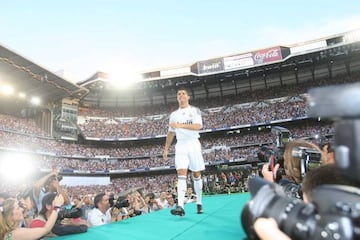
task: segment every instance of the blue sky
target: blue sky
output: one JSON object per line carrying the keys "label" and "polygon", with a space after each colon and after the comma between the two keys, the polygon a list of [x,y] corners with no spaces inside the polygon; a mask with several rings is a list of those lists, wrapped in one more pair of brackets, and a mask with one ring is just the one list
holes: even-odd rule
{"label": "blue sky", "polygon": [[53,72],[64,70],[68,79],[75,82],[86,79],[99,70],[118,76],[125,72],[137,72],[188,64],[198,61],[215,57],[245,52],[277,45],[293,44],[339,33],[360,27],[360,0],[343,1],[315,0],[279,0],[267,1],[223,0],[219,1],[209,0],[158,0],[146,1],[134,0],[130,1],[112,0],[37,0],[31,1],[13,0],[1,2],[0,27],[1,31],[0,44],[14,51]]}

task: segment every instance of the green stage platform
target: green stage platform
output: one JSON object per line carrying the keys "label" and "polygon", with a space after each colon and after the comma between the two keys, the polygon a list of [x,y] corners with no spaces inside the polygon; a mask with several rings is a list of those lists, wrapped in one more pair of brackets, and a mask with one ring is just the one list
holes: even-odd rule
{"label": "green stage platform", "polygon": [[184,217],[172,216],[169,209],[162,210],[149,214],[139,216],[123,221],[109,224],[102,226],[89,228],[88,232],[85,233],[54,238],[58,240],[64,239],[69,240],[73,239],[82,240],[128,239],[161,240],[165,239],[188,240],[199,240],[203,239],[210,240],[217,240],[224,239],[229,240],[234,239],[238,240],[246,237],[240,222],[240,215],[243,207],[250,198],[250,194],[246,193],[238,193],[240,194],[219,195],[203,196],[204,214],[200,215],[196,214],[196,203],[190,203],[185,205],[186,214]]}

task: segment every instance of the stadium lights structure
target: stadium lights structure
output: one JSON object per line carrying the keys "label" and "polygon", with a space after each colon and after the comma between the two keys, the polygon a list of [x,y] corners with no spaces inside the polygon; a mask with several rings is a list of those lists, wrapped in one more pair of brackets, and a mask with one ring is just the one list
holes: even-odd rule
{"label": "stadium lights structure", "polygon": [[32,96],[32,97],[28,99],[26,98],[26,94],[22,92],[16,92],[16,90],[13,86],[6,84],[2,85],[0,85],[1,95],[2,93],[3,97],[9,98],[20,99],[28,102],[34,105],[39,106],[41,103],[42,102],[40,98],[36,96]]}

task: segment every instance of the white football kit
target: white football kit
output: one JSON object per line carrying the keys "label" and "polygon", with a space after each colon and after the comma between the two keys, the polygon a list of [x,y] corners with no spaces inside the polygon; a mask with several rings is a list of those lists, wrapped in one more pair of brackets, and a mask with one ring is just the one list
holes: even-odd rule
{"label": "white football kit", "polygon": [[[199,139],[200,136],[198,131],[181,128],[174,129],[169,124],[169,131],[175,133],[177,141],[175,148],[175,165],[176,169],[188,169],[188,168],[192,171],[201,171],[205,169],[205,166],[202,154],[201,145]],[[199,109],[190,105],[185,108],[180,108],[171,113],[169,120],[169,123],[194,124],[200,124],[202,127],[202,120],[201,113]]]}

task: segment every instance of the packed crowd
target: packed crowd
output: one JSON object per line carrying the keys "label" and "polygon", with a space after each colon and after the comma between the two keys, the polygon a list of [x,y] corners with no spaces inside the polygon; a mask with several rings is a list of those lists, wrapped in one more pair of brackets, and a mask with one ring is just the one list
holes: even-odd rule
{"label": "packed crowd", "polygon": [[[3,149],[11,149],[17,151],[33,152],[36,159],[36,165],[45,169],[50,169],[54,166],[65,171],[70,170],[93,172],[99,171],[108,172],[112,170],[149,168],[173,165],[173,155],[167,160],[162,159],[162,152],[163,142],[155,143],[150,145],[130,146],[126,148],[118,147],[94,147],[87,145],[82,145],[52,140],[48,140],[21,135],[12,132],[0,131],[0,147]],[[210,164],[215,164],[221,161],[243,161],[257,154],[260,145],[273,143],[274,136],[268,131],[260,131],[258,132],[248,132],[236,134],[230,134],[217,137],[203,137],[204,159]],[[288,127],[294,138],[302,138],[314,136],[314,135],[325,136],[333,134],[333,129],[331,124],[318,124],[305,127]]]}
{"label": "packed crowd", "polygon": [[[306,117],[306,101],[301,97],[289,97],[286,102],[269,103],[264,105],[258,103],[248,108],[230,107],[226,107],[221,111],[212,113],[204,110],[204,129],[216,129],[249,124],[257,124],[264,123],[276,120]],[[114,118],[110,124],[108,119],[98,119],[90,118],[86,120],[84,124],[79,124],[83,134],[87,137],[104,138],[108,138],[112,139],[117,138],[124,138],[150,136],[165,135],[167,129],[164,128],[168,121],[168,116],[164,116],[163,118],[156,120],[151,120],[135,121],[122,123]],[[291,99],[298,99],[295,101]]]}
{"label": "packed crowd", "polygon": [[[120,144],[114,147],[83,145],[50,139],[45,133],[38,129],[32,119],[23,119],[2,114],[0,124],[0,151],[12,151],[29,153],[35,156],[38,167],[50,170],[48,174],[37,180],[24,186],[11,186],[5,181],[1,181],[1,189],[5,192],[0,194],[1,206],[0,211],[1,239],[25,236],[41,237],[50,232],[47,236],[62,235],[86,232],[88,228],[122,220],[166,208],[176,205],[176,174],[167,172],[161,174],[125,176],[114,178],[109,185],[69,186],[61,186],[61,176],[58,171],[75,170],[94,172],[99,171],[159,167],[167,167],[173,164],[172,156],[166,162],[161,158],[162,143],[156,143],[141,145]],[[287,94],[287,102],[265,101],[267,94],[258,92],[254,99],[258,100],[254,106],[246,109],[236,107],[233,102],[222,106],[230,111],[222,112],[205,112],[204,121],[211,128],[217,128],[306,116],[305,99],[299,95]],[[273,142],[271,133],[261,131],[244,133],[242,128],[240,133],[216,136],[204,136],[202,140],[204,148],[204,157],[208,164],[227,161],[242,161],[257,154],[261,145]],[[209,194],[239,192],[247,191],[249,178],[259,174],[252,165],[230,166],[226,169],[218,169],[224,164],[219,164],[219,168],[207,169],[202,176],[204,184],[204,192]],[[317,134],[321,136],[331,135],[333,131],[332,125],[323,123],[289,128],[294,138],[308,137]],[[121,127],[128,131],[127,136],[159,135],[165,123],[152,121],[153,125],[141,127],[150,131],[131,132],[132,126]],[[185,203],[193,202],[192,186],[188,185]],[[94,133],[106,130],[105,126],[95,124],[90,127]],[[202,109],[211,106],[211,102],[207,102]],[[307,86],[302,86],[298,93],[302,93]],[[264,176],[268,168],[262,168]],[[139,129],[142,123],[137,123],[136,128]],[[20,220],[23,214],[26,221]],[[289,94],[291,88],[285,89]],[[93,135],[85,130],[85,134]],[[187,183],[191,182],[188,175]],[[107,132],[111,137],[112,132]],[[169,151],[174,152],[173,148]]]}

